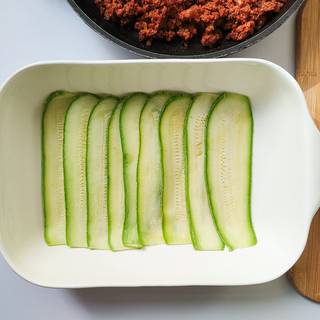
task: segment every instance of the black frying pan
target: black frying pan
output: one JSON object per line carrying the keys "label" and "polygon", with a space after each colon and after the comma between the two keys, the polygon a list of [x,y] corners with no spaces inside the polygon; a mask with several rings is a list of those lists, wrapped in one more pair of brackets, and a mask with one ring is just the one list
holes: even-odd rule
{"label": "black frying pan", "polygon": [[138,40],[137,32],[124,29],[115,23],[104,20],[101,16],[98,9],[95,5],[93,0],[68,0],[71,5],[89,26],[106,38],[110,39],[119,45],[129,50],[145,57],[158,58],[197,58],[220,57],[226,56],[240,51],[256,43],[266,37],[284,23],[288,17],[292,15],[300,6],[304,0],[289,0],[280,13],[271,18],[267,24],[253,35],[244,41],[240,42],[228,41],[224,41],[214,48],[206,48],[200,45],[199,39],[195,39],[190,43],[188,47],[184,46],[182,41],[178,40],[168,43],[164,41],[154,41],[151,47],[148,47],[143,43]]}

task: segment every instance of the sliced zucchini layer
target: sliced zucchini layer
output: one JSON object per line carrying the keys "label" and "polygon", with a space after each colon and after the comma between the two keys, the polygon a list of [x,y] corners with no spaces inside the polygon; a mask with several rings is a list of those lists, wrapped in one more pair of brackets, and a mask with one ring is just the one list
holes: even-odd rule
{"label": "sliced zucchini layer", "polygon": [[157,92],[150,97],[144,107],[140,119],[140,150],[139,154],[137,178],[138,186],[137,194],[138,210],[138,220],[140,236],[141,240],[144,245],[156,245],[164,243],[162,228],[162,212],[161,208],[162,188],[162,177],[161,154],[159,134],[159,130],[160,116],[166,102],[173,94],[169,92]]}
{"label": "sliced zucchini layer", "polygon": [[88,121],[92,111],[99,100],[97,96],[90,94],[83,94],[71,103],[66,115],[64,135],[64,162],[66,210],[66,228],[67,244],[71,247],[87,247],[87,194],[86,173],[87,135]]}
{"label": "sliced zucchini layer", "polygon": [[110,96],[103,99],[97,104],[90,116],[88,127],[87,154],[87,168],[86,172],[87,176],[87,198],[88,212],[87,237],[88,247],[94,249],[109,249],[108,238],[108,224],[107,201],[106,190],[107,192],[107,136],[108,128],[111,115],[114,108],[117,105],[118,99]]}
{"label": "sliced zucchini layer", "polygon": [[162,197],[163,227],[164,237],[167,244],[187,244],[191,242],[186,202],[185,175],[184,150],[184,141],[183,132],[187,111],[192,102],[192,96],[185,94],[170,98],[161,116],[160,125],[160,131],[161,151],[163,171],[163,193]]}
{"label": "sliced zucchini layer", "polygon": [[120,114],[124,100],[121,100],[113,112],[110,121],[108,131],[107,162],[108,163],[107,170],[107,178],[108,182],[107,195],[108,219],[108,229],[109,245],[112,251],[116,251],[128,249],[123,244],[123,228],[125,217],[125,197],[124,190],[123,167],[123,156],[120,135]]}
{"label": "sliced zucchini layer", "polygon": [[194,248],[198,250],[222,250],[224,245],[217,231],[210,208],[205,182],[205,131],[207,118],[212,106],[218,95],[210,93],[202,93],[195,96],[193,103],[188,112],[185,130],[186,164],[186,178],[187,200],[187,206],[190,219],[191,236]]}
{"label": "sliced zucchini layer", "polygon": [[251,220],[251,170],[252,152],[253,120],[251,108],[249,100],[246,96],[230,93],[226,93],[219,97],[208,118],[206,148],[207,152],[206,157],[206,165],[207,183],[209,198],[213,211],[218,230],[225,244],[232,250],[238,248],[248,247],[256,244],[256,239]]}
{"label": "sliced zucchini layer", "polygon": [[44,214],[45,240],[48,245],[67,245],[71,247],[88,247],[94,249],[110,249],[114,251],[141,248],[145,245],[172,244],[192,244],[196,250],[223,250],[224,244],[232,250],[252,246],[257,243],[251,217],[251,186],[252,162],[253,118],[249,97],[233,93],[216,94],[212,93],[200,93],[195,95],[173,92],[157,92],[149,96],[144,93],[133,93],[121,98],[106,96],[101,99],[94,94],[57,91],[48,96],[42,118],[42,187]]}
{"label": "sliced zucchini layer", "polygon": [[125,217],[123,235],[123,242],[126,246],[140,248],[143,246],[139,236],[138,227],[137,204],[137,166],[140,146],[139,129],[139,121],[142,110],[148,97],[145,93],[136,93],[129,96],[124,103],[120,117],[120,126],[121,140],[123,155],[123,162],[125,194]]}
{"label": "sliced zucchini layer", "polygon": [[66,244],[66,215],[64,189],[63,154],[64,126],[66,112],[70,104],[75,98],[75,94],[62,91],[58,91],[53,93],[48,97],[43,115],[42,122],[42,182],[43,196],[45,235],[45,240],[48,245],[61,245]]}

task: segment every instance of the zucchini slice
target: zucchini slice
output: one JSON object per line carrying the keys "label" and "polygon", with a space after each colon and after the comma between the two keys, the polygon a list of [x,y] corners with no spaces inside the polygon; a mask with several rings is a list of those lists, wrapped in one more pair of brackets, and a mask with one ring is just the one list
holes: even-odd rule
{"label": "zucchini slice", "polygon": [[198,250],[223,250],[224,244],[221,240],[216,228],[211,212],[205,182],[205,131],[207,118],[212,106],[218,95],[210,93],[201,93],[196,95],[192,104],[188,112],[185,129],[186,165],[186,187],[187,205],[190,221],[191,237],[194,248]]}
{"label": "zucchini slice", "polygon": [[232,93],[225,93],[218,98],[208,118],[206,140],[206,179],[210,203],[214,214],[218,231],[226,245],[232,250],[234,249],[252,246],[257,242],[251,219],[251,174],[252,152],[253,126],[253,118],[249,99],[245,96]]}
{"label": "zucchini slice", "polygon": [[162,177],[161,154],[159,132],[160,115],[166,102],[173,94],[169,92],[157,92],[150,97],[147,102],[142,111],[140,119],[140,149],[138,163],[137,175],[138,191],[137,189],[138,222],[141,241],[145,245],[156,245],[164,243],[162,227],[162,213],[161,208],[162,186]]}
{"label": "zucchini slice", "polygon": [[66,115],[64,133],[64,162],[66,210],[66,230],[67,244],[71,247],[87,247],[87,195],[86,172],[87,131],[89,118],[92,111],[99,100],[97,96],[90,94],[83,94],[71,103]]}
{"label": "zucchini slice", "polygon": [[107,155],[107,178],[108,182],[107,193],[108,223],[108,236],[110,249],[114,251],[126,250],[128,248],[123,245],[123,228],[125,216],[125,196],[124,191],[123,168],[123,156],[120,135],[120,113],[125,99],[122,99],[112,113],[109,125],[108,132]]}
{"label": "zucchini slice", "polygon": [[108,249],[108,228],[107,199],[106,195],[107,185],[107,146],[107,130],[112,112],[118,101],[118,99],[110,96],[103,99],[97,104],[90,116],[88,127],[87,154],[87,168],[86,172],[87,176],[87,204],[88,210],[87,233],[87,237],[88,247],[94,249]]}
{"label": "zucchini slice", "polygon": [[75,94],[62,91],[58,91],[51,94],[47,99],[42,119],[42,181],[43,199],[45,235],[45,240],[48,245],[62,245],[66,244],[66,215],[64,191],[63,155],[64,125],[66,112],[70,104],[75,98]]}
{"label": "zucchini slice", "polygon": [[136,93],[131,95],[125,100],[120,116],[120,126],[121,140],[123,155],[123,168],[125,192],[125,217],[123,235],[123,244],[129,247],[140,248],[143,246],[139,236],[137,219],[138,221],[137,212],[137,166],[140,146],[139,131],[139,121],[142,110],[148,97],[145,93]]}
{"label": "zucchini slice", "polygon": [[163,190],[162,201],[163,223],[163,232],[165,240],[167,244],[189,244],[191,242],[186,202],[185,177],[184,148],[184,141],[183,132],[187,111],[192,102],[192,96],[185,94],[170,98],[167,102],[160,119],[160,131],[161,153],[163,172]]}

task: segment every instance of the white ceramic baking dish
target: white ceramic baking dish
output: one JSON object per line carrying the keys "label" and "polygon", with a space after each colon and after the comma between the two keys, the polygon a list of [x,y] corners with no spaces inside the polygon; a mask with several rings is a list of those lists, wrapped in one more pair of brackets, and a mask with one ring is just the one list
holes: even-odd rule
{"label": "white ceramic baking dish", "polygon": [[[285,71],[278,66],[266,61],[251,59],[224,59],[220,60],[168,60],[88,62],[55,62],[41,63],[25,67],[12,76],[2,87],[0,95],[0,247],[3,255],[13,270],[26,279],[40,285],[54,287],[139,286],[215,285],[238,285],[262,283],[278,277],[288,270],[300,256],[305,245],[311,220],[319,205],[320,193],[320,136],[309,115],[303,94],[295,80]],[[162,246],[117,253],[82,249],[70,249],[66,247],[49,247],[44,243],[41,189],[40,125],[44,99],[49,93],[58,89],[74,91],[104,92],[119,94],[131,91],[152,91],[162,89],[193,91],[232,91],[247,94],[252,100],[255,125],[253,155],[252,208],[254,225],[259,242],[255,247],[229,252],[197,252],[190,246]]]}

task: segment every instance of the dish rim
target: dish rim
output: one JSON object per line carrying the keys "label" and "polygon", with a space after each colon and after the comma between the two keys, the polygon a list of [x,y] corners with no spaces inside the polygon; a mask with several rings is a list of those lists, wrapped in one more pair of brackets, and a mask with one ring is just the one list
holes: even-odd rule
{"label": "dish rim", "polygon": [[[209,63],[243,63],[258,63],[269,67],[281,73],[294,87],[305,101],[303,93],[299,85],[292,75],[280,66],[272,62],[263,59],[251,58],[226,58],[222,59],[202,59],[198,60],[190,59],[177,59],[163,60],[159,59],[155,60],[141,60],[137,59],[133,60],[97,60],[93,61],[81,60],[57,60],[41,61],[29,64],[18,69],[3,82],[0,86],[0,96],[7,85],[18,75],[33,68],[52,65],[108,65],[117,64],[121,65],[126,64],[161,64],[182,63],[186,64],[190,63],[194,64]],[[33,279],[28,278],[23,272],[18,272],[19,268],[13,260],[12,262],[3,245],[0,234],[0,252],[8,264],[15,273],[27,281],[38,286],[54,288],[79,288],[102,287],[106,287],[106,285],[85,285],[69,285],[65,286],[40,283]],[[236,285],[248,285],[265,283],[273,280],[281,276],[287,271],[287,268],[281,268],[284,269],[275,274],[265,278],[258,282],[255,281],[251,282],[246,281],[240,284],[216,284],[219,285],[231,286]],[[313,217],[316,213],[316,209],[320,204],[319,198],[314,204],[310,205],[314,209],[312,213],[308,218],[308,230],[309,228]],[[163,283],[162,285],[157,284],[157,286],[192,286],[199,285],[198,283],[174,284]],[[320,137],[319,131],[313,121],[309,112],[307,112],[307,116],[313,125],[313,133]],[[304,244],[299,252],[298,258],[301,255],[308,237],[308,233],[306,233],[304,237]],[[153,285],[130,285],[132,287],[151,286]],[[126,286],[121,284],[113,287],[124,287]],[[308,110],[306,102],[304,108]],[[210,283],[206,284],[200,284],[203,285],[213,285]],[[291,264],[293,265],[295,261]]]}

